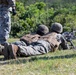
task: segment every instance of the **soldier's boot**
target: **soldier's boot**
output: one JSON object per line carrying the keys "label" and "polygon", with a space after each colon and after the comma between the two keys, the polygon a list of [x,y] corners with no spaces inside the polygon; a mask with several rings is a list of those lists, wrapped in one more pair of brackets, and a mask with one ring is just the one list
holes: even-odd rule
{"label": "soldier's boot", "polygon": [[8,48],[10,48],[7,50],[9,50],[8,54],[9,52],[9,59],[17,59],[17,53],[18,49],[19,49],[17,45],[11,44],[10,44]]}
{"label": "soldier's boot", "polygon": [[9,49],[8,51],[9,47],[8,49],[9,45],[10,44],[5,44],[3,52],[4,58],[4,60],[8,60],[9,58]]}

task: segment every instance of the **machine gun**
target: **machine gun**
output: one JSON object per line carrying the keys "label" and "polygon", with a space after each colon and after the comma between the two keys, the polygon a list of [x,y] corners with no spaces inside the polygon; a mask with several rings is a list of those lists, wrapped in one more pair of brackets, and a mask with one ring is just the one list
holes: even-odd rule
{"label": "machine gun", "polygon": [[73,32],[66,32],[62,33],[63,36],[69,44],[70,48],[71,49],[75,49],[75,47],[73,43],[73,36],[74,38]]}

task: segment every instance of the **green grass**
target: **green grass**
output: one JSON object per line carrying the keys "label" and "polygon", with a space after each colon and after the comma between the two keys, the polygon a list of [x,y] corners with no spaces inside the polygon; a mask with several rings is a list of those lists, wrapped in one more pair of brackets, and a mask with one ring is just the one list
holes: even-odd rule
{"label": "green grass", "polygon": [[12,38],[7,40],[9,41],[7,42],[12,42],[20,40],[17,38]]}
{"label": "green grass", "polygon": [[[33,56],[29,57],[19,58],[16,60],[11,60],[3,61],[3,56],[0,56],[0,75],[76,75],[76,50],[63,50],[59,51],[59,50],[53,53],[48,53],[44,55]],[[13,41],[15,41],[14,39]]]}

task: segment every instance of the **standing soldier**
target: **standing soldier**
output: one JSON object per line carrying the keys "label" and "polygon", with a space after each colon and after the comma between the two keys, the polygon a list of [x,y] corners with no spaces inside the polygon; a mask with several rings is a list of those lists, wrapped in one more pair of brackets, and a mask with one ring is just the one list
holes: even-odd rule
{"label": "standing soldier", "polygon": [[9,38],[9,34],[11,29],[11,19],[10,12],[10,8],[12,8],[12,14],[15,15],[16,14],[15,5],[15,0],[0,0],[0,44],[5,45],[3,44],[7,43],[7,39]]}

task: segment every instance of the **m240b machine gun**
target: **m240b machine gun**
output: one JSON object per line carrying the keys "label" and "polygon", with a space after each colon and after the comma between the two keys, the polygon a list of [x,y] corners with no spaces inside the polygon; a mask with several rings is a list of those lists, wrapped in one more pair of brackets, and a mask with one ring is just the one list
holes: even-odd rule
{"label": "m240b machine gun", "polygon": [[62,33],[63,36],[69,44],[70,48],[71,49],[75,49],[75,47],[73,41],[73,36],[74,38],[73,32],[66,32]]}

